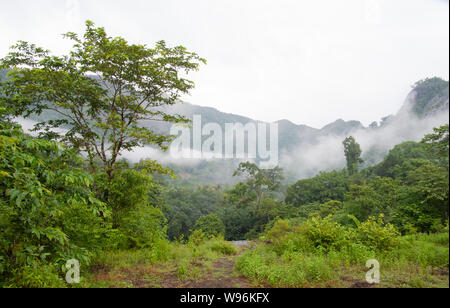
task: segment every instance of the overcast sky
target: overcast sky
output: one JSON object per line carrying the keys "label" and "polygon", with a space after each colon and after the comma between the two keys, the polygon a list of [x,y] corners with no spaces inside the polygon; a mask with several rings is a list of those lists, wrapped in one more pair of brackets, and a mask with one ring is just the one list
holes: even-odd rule
{"label": "overcast sky", "polygon": [[132,42],[150,45],[159,40],[166,40],[169,45],[183,45],[208,60],[208,64],[191,76],[197,86],[190,96],[183,99],[194,104],[214,107],[226,112],[238,114],[265,121],[288,119],[298,124],[305,124],[319,128],[339,118],[346,120],[359,120],[366,124],[398,111],[414,83],[422,78],[438,76],[449,80],[449,0],[305,0],[129,0],[125,1],[107,0],[17,0],[2,1],[0,12],[0,57],[6,54],[10,45],[19,40],[31,41],[58,53],[67,52],[69,45],[61,41],[60,34],[69,31],[83,32],[85,19],[93,20],[98,26],[103,26],[111,36],[121,36]]}

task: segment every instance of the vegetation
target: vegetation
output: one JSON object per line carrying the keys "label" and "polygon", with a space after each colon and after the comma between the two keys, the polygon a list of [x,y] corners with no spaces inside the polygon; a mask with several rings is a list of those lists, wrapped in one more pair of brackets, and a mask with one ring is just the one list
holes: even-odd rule
{"label": "vegetation", "polygon": [[215,214],[208,214],[210,215],[203,216],[198,219],[194,227],[194,230],[199,230],[203,232],[206,236],[211,237],[215,237],[222,236],[222,238],[225,234],[225,226],[219,217]]}
{"label": "vegetation", "polygon": [[[181,47],[170,48],[160,41],[155,48],[128,44],[124,39],[108,37],[104,29],[87,22],[86,32],[82,38],[73,33],[65,34],[76,44],[69,55],[58,57],[32,44],[20,42],[8,56],[0,60],[2,77],[0,94],[0,287],[149,287],[210,286],[214,284],[212,275],[228,275],[229,287],[243,286],[298,287],[358,287],[367,260],[376,258],[383,266],[383,286],[408,287],[448,286],[449,224],[449,125],[437,128],[420,142],[408,142],[395,146],[380,164],[362,168],[362,150],[353,136],[343,141],[347,168],[328,172],[288,185],[281,168],[263,169],[250,162],[241,163],[234,172],[236,184],[227,186],[197,185],[184,181],[175,181],[171,170],[151,160],[133,164],[120,159],[122,152],[148,144],[165,150],[172,137],[154,131],[150,121],[185,123],[186,118],[164,112],[162,107],[177,103],[180,96],[193,88],[193,83],[180,76],[197,68],[205,60]],[[34,135],[27,134],[14,120],[17,116],[28,117],[53,111],[52,117],[38,124]],[[77,259],[82,267],[82,280],[80,285],[67,284],[64,278],[66,261]],[[255,246],[239,249],[230,241],[250,239]],[[424,100],[427,94],[419,93]]]}
{"label": "vegetation", "polygon": [[[175,104],[182,93],[186,93],[195,86],[192,82],[180,77],[179,71],[197,70],[200,62],[206,62],[194,53],[187,52],[184,47],[169,48],[163,41],[157,43],[155,48],[148,48],[142,45],[130,45],[124,39],[108,37],[103,28],[95,28],[93,22],[87,21],[86,31],[82,39],[76,33],[68,33],[63,36],[75,42],[72,50],[69,55],[59,57],[50,55],[49,51],[26,42],[19,42],[10,54],[1,61],[2,66],[9,68],[9,79],[3,83],[2,90],[4,94],[3,101],[16,115],[40,113],[50,109],[61,116],[57,119],[38,124],[38,128],[45,128],[47,138],[58,139],[87,154],[91,168],[96,169],[95,158],[100,159],[109,178],[112,179],[118,157],[125,151],[148,144],[155,144],[163,149],[167,148],[167,142],[171,140],[170,136],[159,135],[143,125],[141,121],[188,122],[185,118],[178,115],[169,115],[156,107]],[[53,130],[64,125],[71,128],[60,136]]]}
{"label": "vegetation", "polygon": [[358,166],[364,162],[361,157],[362,152],[359,144],[355,142],[355,137],[351,136],[347,138],[346,138],[343,143],[344,145],[344,149],[345,155],[347,162],[347,169],[350,175],[352,175],[358,172]]}
{"label": "vegetation", "polygon": [[[390,224],[384,225],[381,219],[372,218],[354,228],[346,228],[339,224],[331,222],[329,218],[312,218],[303,224],[297,225],[295,220],[278,220],[263,238],[271,244],[264,244],[246,252],[240,256],[236,264],[237,269],[243,274],[253,280],[255,284],[267,287],[358,287],[364,285],[363,280],[365,271],[360,269],[365,265],[365,260],[376,259],[382,264],[382,274],[381,287],[448,287],[448,256],[449,252],[448,239],[448,233],[444,233],[432,235],[410,236],[400,237],[394,227]],[[432,274],[440,272],[447,274],[440,275]]]}
{"label": "vegetation", "polygon": [[418,82],[414,85],[414,90],[416,93],[416,103],[413,110],[418,117],[424,117],[426,114],[434,111],[434,109],[439,108],[442,102],[437,101],[433,101],[433,99],[438,98],[443,98],[446,94],[448,97],[449,82],[441,79],[437,77],[424,79]]}

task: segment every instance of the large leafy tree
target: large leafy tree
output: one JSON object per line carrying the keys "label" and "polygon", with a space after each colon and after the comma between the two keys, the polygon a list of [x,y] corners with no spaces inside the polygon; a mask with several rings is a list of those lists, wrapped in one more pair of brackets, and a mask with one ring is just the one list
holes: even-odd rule
{"label": "large leafy tree", "polygon": [[361,185],[351,185],[349,191],[345,195],[344,206],[343,210],[346,216],[349,214],[357,218],[358,220],[363,221],[367,220],[370,216],[377,217],[381,214],[385,215],[388,222],[390,219],[392,209],[395,205],[395,199],[398,188],[398,184],[393,179],[376,177],[370,183]]}
{"label": "large leafy tree", "polygon": [[[26,42],[20,41],[7,56],[0,60],[0,68],[9,69],[8,78],[0,88],[0,96],[3,104],[11,107],[14,116],[36,114],[50,110],[58,115],[57,119],[39,123],[36,128],[44,131],[47,138],[55,138],[87,153],[91,167],[95,170],[95,160],[99,159],[109,177],[112,178],[118,159],[123,151],[147,144],[156,145],[165,151],[172,137],[155,133],[146,125],[147,121],[188,122],[183,116],[166,114],[161,107],[176,104],[182,94],[186,94],[194,87],[194,83],[183,76],[198,68],[205,60],[181,46],[169,48],[164,41],[158,42],[154,48],[128,43],[124,38],[108,36],[103,28],[96,28],[92,22],[87,21],[85,34],[81,37],[74,33],[68,33],[63,36],[75,42],[69,54],[62,56],[51,55],[49,51]],[[62,127],[68,128],[67,132],[58,134],[55,129]]]}
{"label": "large leafy tree", "polygon": [[275,191],[280,187],[281,182],[284,178],[283,173],[283,169],[277,167],[270,169],[261,169],[255,164],[248,162],[244,163],[241,163],[236,171],[235,170],[234,176],[243,175],[246,179],[245,185],[248,187],[247,192],[256,195],[256,208],[258,212],[261,210],[261,203],[264,198],[264,194]]}
{"label": "large leafy tree", "polygon": [[422,141],[426,148],[439,159],[440,164],[448,168],[449,156],[449,123],[438,128],[434,128],[434,132],[425,136]]}
{"label": "large leafy tree", "polygon": [[210,215],[203,216],[198,219],[195,224],[194,229],[195,230],[200,230],[203,232],[209,237],[225,236],[225,226],[221,219],[215,214],[208,214]]}
{"label": "large leafy tree", "polygon": [[386,177],[390,177],[396,179],[400,178],[404,178],[405,174],[405,170],[411,162],[421,160],[427,160],[431,159],[431,155],[426,149],[424,145],[416,142],[409,141],[398,145],[394,147],[384,159],[383,161],[374,167],[374,173],[379,176]]}
{"label": "large leafy tree", "polygon": [[346,138],[343,143],[344,145],[344,149],[347,162],[347,168],[350,175],[352,175],[358,172],[359,165],[363,163],[364,162],[362,158],[361,157],[362,151],[359,144],[358,144],[353,136],[349,136],[351,137]]}

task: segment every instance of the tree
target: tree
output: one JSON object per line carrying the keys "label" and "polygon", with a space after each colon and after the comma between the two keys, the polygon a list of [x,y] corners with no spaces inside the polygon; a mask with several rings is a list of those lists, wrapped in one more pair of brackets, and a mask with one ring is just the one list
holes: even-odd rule
{"label": "tree", "polygon": [[383,160],[383,161],[374,167],[374,171],[376,175],[383,177],[390,177],[395,179],[404,177],[405,173],[404,171],[408,164],[410,164],[412,160],[427,160],[431,158],[431,156],[426,150],[423,144],[418,143],[410,141],[395,146]]}
{"label": "tree", "polygon": [[350,175],[357,174],[358,170],[360,164],[364,163],[363,159],[361,157],[362,152],[360,146],[355,140],[354,136],[349,136],[351,137],[346,138],[343,143],[344,145],[344,149],[347,162],[347,168]]}
{"label": "tree", "polygon": [[264,197],[264,193],[272,192],[278,189],[282,180],[284,179],[283,175],[283,171],[280,167],[276,167],[271,169],[261,169],[255,164],[249,162],[241,163],[236,171],[235,170],[234,176],[242,175],[247,178],[245,185],[247,185],[249,193],[256,193],[256,208],[258,213],[261,208],[261,203]]}
{"label": "tree", "polygon": [[245,183],[239,182],[241,183],[236,184],[233,188],[224,195],[225,202],[231,205],[235,205],[239,207],[247,207],[252,205],[257,199],[256,193],[252,190],[250,186]]}
{"label": "tree", "polygon": [[448,170],[449,150],[449,124],[444,125],[438,128],[434,128],[434,133],[426,135],[423,139],[422,142],[425,146],[430,152],[438,157],[442,165],[446,165]]}
{"label": "tree", "polygon": [[301,207],[307,204],[315,203],[316,202],[321,204],[332,200],[343,201],[345,193],[348,191],[348,177],[346,172],[331,171],[333,172],[322,172],[313,178],[301,180],[292,185],[288,188],[285,201],[297,207]]}
{"label": "tree", "polygon": [[195,224],[194,229],[195,230],[201,230],[206,236],[210,237],[225,236],[225,226],[222,220],[215,214],[208,214],[210,215],[203,216],[198,219]]}
{"label": "tree", "polygon": [[[186,74],[198,68],[200,63],[207,63],[204,59],[180,46],[171,48],[163,41],[158,42],[154,48],[149,48],[144,45],[129,44],[124,38],[108,36],[103,28],[95,28],[91,21],[86,21],[86,33],[81,39],[77,34],[70,32],[63,36],[75,42],[71,52],[63,56],[54,56],[48,51],[23,41],[19,42],[7,56],[0,60],[0,68],[9,69],[7,80],[0,86],[0,96],[3,104],[10,105],[15,116],[28,116],[33,113],[40,114],[45,111],[51,111],[58,115],[58,120],[45,121],[36,125],[36,130],[42,130],[47,138],[58,139],[86,153],[92,169],[96,169],[95,159],[99,159],[110,179],[112,179],[117,161],[122,152],[147,144],[156,145],[165,151],[172,137],[155,133],[147,126],[149,121],[177,122],[189,122],[183,116],[166,114],[161,107],[176,104],[182,94],[188,93],[194,86],[193,82],[182,77],[181,71]],[[56,133],[55,129],[63,126],[69,130],[63,134]]]}
{"label": "tree", "polygon": [[369,128],[374,129],[378,128],[379,127],[378,122],[375,121],[373,122],[369,125]]}
{"label": "tree", "polygon": [[320,209],[319,214],[322,218],[325,218],[331,215],[335,215],[336,213],[337,212],[342,209],[343,205],[342,202],[333,200],[320,205]]}
{"label": "tree", "polygon": [[416,92],[415,103],[412,110],[415,114],[421,118],[425,117],[429,112],[433,111],[433,107],[431,106],[435,104],[430,102],[437,97],[445,97],[448,93],[449,86],[449,82],[437,77],[432,78],[427,78],[423,80],[417,82],[413,87],[415,94]]}
{"label": "tree", "polygon": [[[97,190],[97,195],[108,194],[108,203],[109,207],[112,211],[112,216],[113,228],[120,228],[122,217],[127,216],[131,212],[144,207],[152,207],[156,204],[151,204],[150,195],[154,189],[155,183],[151,175],[144,171],[139,171],[131,169],[126,166],[118,166],[113,178],[110,181],[104,173],[97,174],[95,179]],[[105,199],[104,195],[101,199]]]}
{"label": "tree", "polygon": [[385,215],[388,221],[390,220],[392,210],[395,205],[395,199],[398,188],[398,184],[393,179],[376,177],[370,183],[362,185],[351,185],[349,192],[345,194],[344,207],[343,209],[345,216],[349,214],[356,217],[359,221],[364,221],[371,216],[377,217],[381,214]]}
{"label": "tree", "polygon": [[434,213],[436,218],[441,218],[443,222],[449,218],[449,174],[446,169],[429,162],[428,164],[424,164],[415,170],[414,170],[409,173],[407,178],[408,184],[412,185],[412,189],[417,193],[420,204],[428,210]]}

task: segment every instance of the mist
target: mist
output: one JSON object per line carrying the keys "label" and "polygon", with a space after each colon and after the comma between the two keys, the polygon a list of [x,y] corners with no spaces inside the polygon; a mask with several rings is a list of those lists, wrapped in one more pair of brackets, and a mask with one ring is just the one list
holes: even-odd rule
{"label": "mist", "polygon": [[[357,129],[347,134],[321,136],[313,143],[305,143],[291,151],[283,151],[280,155],[280,165],[287,170],[293,176],[299,179],[308,178],[313,176],[322,171],[340,170],[346,166],[343,142],[348,136],[353,136],[361,146],[363,159],[371,158],[371,161],[366,161],[364,166],[372,165],[381,162],[391,149],[397,145],[409,141],[413,141],[417,142],[421,141],[426,134],[433,132],[433,128],[442,126],[448,123],[448,112],[438,113],[430,117],[424,119],[420,119],[411,112],[409,101],[415,99],[410,95],[405,103],[405,107],[395,116],[392,116],[387,122],[376,128],[369,128]],[[371,157],[367,157],[370,151]]]}
{"label": "mist", "polygon": [[[311,177],[322,171],[342,170],[346,165],[343,143],[344,139],[352,135],[360,145],[362,150],[362,156],[365,161],[363,167],[372,165],[381,162],[391,149],[397,145],[407,141],[419,142],[427,134],[431,133],[434,128],[448,123],[448,111],[439,112],[420,119],[411,111],[416,97],[413,90],[408,96],[401,110],[395,116],[385,117],[377,127],[355,129],[346,134],[327,134],[320,132],[313,138],[298,137],[304,141],[298,146],[290,149],[282,148],[279,153],[279,165],[286,171],[288,182]],[[140,160],[150,159],[173,168],[181,174],[181,178],[188,179],[195,178],[199,183],[212,184],[231,184],[237,181],[232,175],[239,163],[250,159],[185,158],[173,157],[169,151],[165,152],[154,147],[147,146],[122,153],[121,158],[137,164]],[[28,132],[33,135],[38,134],[31,131],[37,122],[29,119],[17,118],[17,122]],[[64,129],[60,129],[59,133],[64,133]],[[201,157],[201,155],[195,155],[192,157]],[[186,151],[193,151],[187,147]]]}

